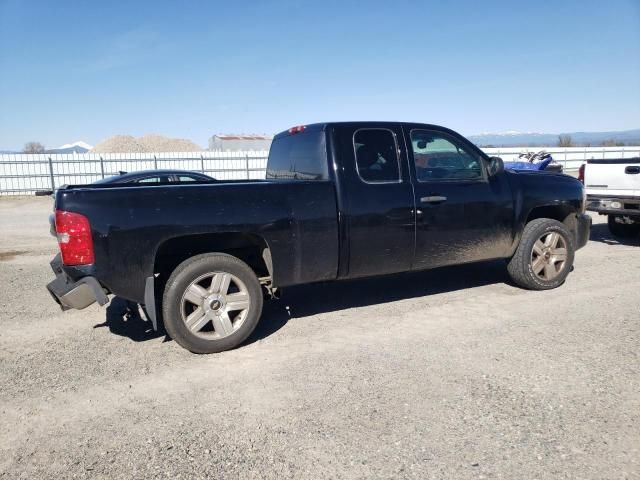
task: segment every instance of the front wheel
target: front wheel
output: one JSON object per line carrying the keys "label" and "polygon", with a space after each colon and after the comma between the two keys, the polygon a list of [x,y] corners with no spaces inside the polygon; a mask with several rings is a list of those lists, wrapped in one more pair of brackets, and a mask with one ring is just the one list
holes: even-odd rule
{"label": "front wheel", "polygon": [[258,278],[248,265],[239,259],[230,255],[218,253],[196,255],[185,261],[176,268],[168,280],[163,297],[163,317],[166,330],[170,337],[183,347],[195,353],[215,353],[231,349],[242,343],[254,330],[261,315],[263,303],[263,294]]}
{"label": "front wheel", "polygon": [[575,250],[574,242],[571,233],[564,224],[556,220],[543,218],[531,221],[525,227],[519,244],[515,254],[508,263],[508,271],[512,280],[521,287],[533,290],[544,290],[558,287],[565,281],[573,265]]}

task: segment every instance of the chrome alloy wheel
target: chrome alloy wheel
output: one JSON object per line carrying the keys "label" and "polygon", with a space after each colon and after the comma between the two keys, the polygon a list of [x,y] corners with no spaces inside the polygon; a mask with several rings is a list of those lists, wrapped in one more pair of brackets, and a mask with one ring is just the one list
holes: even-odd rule
{"label": "chrome alloy wheel", "polygon": [[199,277],[188,286],[181,299],[181,313],[182,319],[188,329],[197,336],[209,340],[213,340],[226,337],[234,333],[240,328],[247,316],[251,305],[251,299],[247,288],[243,282],[236,276],[227,272],[210,272]]}
{"label": "chrome alloy wheel", "polygon": [[541,279],[546,281],[550,281],[554,279],[562,272],[565,267],[567,258],[567,246],[566,241],[563,236],[556,232],[549,232],[544,234],[534,243],[531,255],[531,267],[535,275]]}

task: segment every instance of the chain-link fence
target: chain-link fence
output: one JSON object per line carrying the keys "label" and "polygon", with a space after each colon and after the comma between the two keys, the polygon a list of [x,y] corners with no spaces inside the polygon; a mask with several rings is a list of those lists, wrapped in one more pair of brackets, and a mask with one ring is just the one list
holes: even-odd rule
{"label": "chain-link fence", "polygon": [[[50,192],[65,184],[86,184],[113,175],[117,175],[121,171],[134,171],[166,168],[198,171],[222,180],[239,179],[264,179],[268,151],[245,151],[239,152],[138,153],[86,154],[0,154],[0,195],[29,195],[38,192]],[[576,147],[486,148],[482,149],[490,156],[501,156],[505,161],[516,160],[519,153],[528,150],[536,151],[545,149],[569,172],[577,170],[582,163],[588,159],[632,158],[640,156],[640,145],[626,147]]]}

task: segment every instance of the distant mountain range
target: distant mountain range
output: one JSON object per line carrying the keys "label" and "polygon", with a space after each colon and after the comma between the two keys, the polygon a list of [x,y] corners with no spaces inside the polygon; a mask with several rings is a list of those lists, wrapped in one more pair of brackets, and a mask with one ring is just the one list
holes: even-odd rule
{"label": "distant mountain range", "polygon": [[[489,132],[466,136],[475,144],[482,147],[492,146],[497,147],[527,147],[544,146],[549,147],[558,145],[558,139],[560,135],[570,136],[575,146],[600,146],[604,142],[622,142],[627,145],[640,145],[640,129],[622,131],[592,132],[574,132],[553,134],[549,133],[523,132],[512,130],[497,133]],[[62,145],[56,148],[46,150],[45,153],[59,154],[72,153],[85,153],[91,151],[93,146],[81,141]],[[17,151],[0,150],[0,154],[21,153]]]}
{"label": "distant mountain range", "polygon": [[498,147],[521,146],[554,146],[558,144],[558,139],[559,135],[569,135],[576,146],[598,146],[606,141],[623,142],[628,145],[640,145],[640,129],[633,129],[635,130],[600,132],[575,132],[555,134],[528,132],[509,131],[498,133],[484,133],[468,136],[469,139],[479,146],[488,146],[490,145]]}

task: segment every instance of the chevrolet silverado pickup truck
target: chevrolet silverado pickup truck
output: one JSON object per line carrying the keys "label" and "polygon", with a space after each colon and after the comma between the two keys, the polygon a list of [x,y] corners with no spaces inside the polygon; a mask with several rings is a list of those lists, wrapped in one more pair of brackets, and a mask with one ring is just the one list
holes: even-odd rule
{"label": "chevrolet silverado pickup truck", "polygon": [[592,220],[585,213],[584,186],[574,178],[556,173],[508,171],[499,157],[490,157],[456,132],[436,125],[394,122],[343,122],[296,126],[275,136],[270,151],[264,180],[201,182],[143,185],[101,184],[66,186],[56,192],[54,226],[61,252],[50,262],[56,277],[47,288],[63,309],[82,309],[93,303],[106,304],[110,294],[143,305],[155,329],[162,320],[167,334],[182,346],[197,354],[219,352],[238,346],[251,334],[260,319],[264,299],[276,295],[278,289],[298,284],[353,279],[505,258],[512,282],[527,289],[541,290],[559,287],[572,269],[575,251],[587,243]]}
{"label": "chevrolet silverado pickup truck", "polygon": [[609,230],[615,236],[621,238],[630,238],[640,234],[640,157],[626,159],[615,159],[589,160],[580,167],[579,178],[585,185],[587,196],[587,209],[607,216]]}

